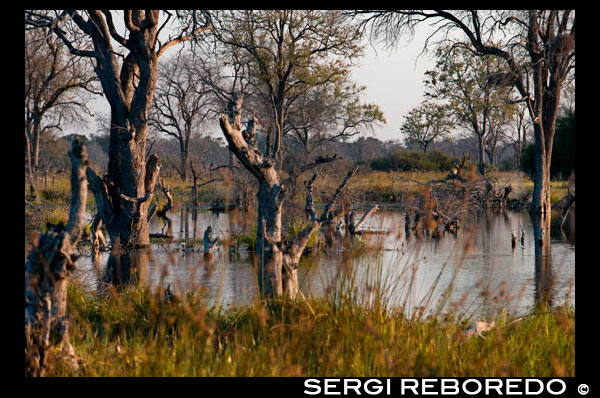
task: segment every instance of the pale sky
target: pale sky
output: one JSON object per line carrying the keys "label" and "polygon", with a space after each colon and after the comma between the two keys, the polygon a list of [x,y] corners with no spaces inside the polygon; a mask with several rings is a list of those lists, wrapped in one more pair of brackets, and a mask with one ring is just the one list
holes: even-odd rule
{"label": "pale sky", "polygon": [[[423,48],[428,29],[424,25],[422,29],[418,29],[412,39],[408,38],[403,38],[394,50],[387,50],[381,45],[372,46],[370,43],[366,45],[363,57],[357,62],[357,66],[352,69],[352,80],[358,84],[367,86],[363,96],[363,102],[373,103],[379,106],[387,120],[387,124],[375,128],[371,135],[383,141],[403,139],[399,129],[405,115],[413,108],[419,105],[423,98],[423,80],[425,71],[433,68],[434,62],[430,57],[424,54],[417,59]],[[105,97],[98,97],[89,104],[95,114],[102,113],[106,114],[110,111]],[[92,119],[88,124],[87,133],[96,133],[96,122]],[[67,133],[75,132],[74,129],[68,129]],[[121,18],[116,18],[117,26]],[[169,52],[175,52],[174,48]]]}
{"label": "pale sky", "polygon": [[367,45],[364,58],[361,58],[360,66],[352,70],[352,77],[355,82],[366,86],[364,101],[377,104],[384,114],[388,124],[375,128],[373,136],[383,141],[401,139],[400,127],[406,114],[413,108],[419,105],[423,99],[424,87],[423,80],[425,71],[433,69],[435,61],[426,54],[420,55],[427,36],[425,28],[417,31],[412,39],[408,38],[402,40],[396,48],[390,51],[385,49],[381,45],[375,47]]}

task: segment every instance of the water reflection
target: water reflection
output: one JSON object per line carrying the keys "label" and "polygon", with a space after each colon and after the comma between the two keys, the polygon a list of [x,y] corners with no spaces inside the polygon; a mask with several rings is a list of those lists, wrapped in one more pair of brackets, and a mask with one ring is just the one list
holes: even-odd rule
{"label": "water reflection", "polygon": [[107,264],[103,271],[101,280],[103,283],[112,285],[117,287],[121,287],[130,284],[138,285],[147,283],[148,277],[148,263],[150,254],[148,250],[127,250],[113,249],[109,254]]}
{"label": "water reflection", "polygon": [[[459,230],[458,235],[446,231],[436,238],[407,235],[404,228],[404,212],[383,209],[365,224],[364,229],[372,232],[355,237],[333,228],[324,232],[309,254],[303,257],[299,270],[299,280],[303,294],[316,296],[331,293],[343,280],[352,281],[361,292],[370,293],[373,283],[379,284],[391,299],[390,305],[411,309],[427,304],[434,307],[440,301],[447,308],[482,314],[491,313],[498,308],[505,308],[514,313],[521,313],[543,303],[561,304],[567,295],[570,303],[574,305],[575,244],[569,238],[571,231],[565,227],[564,236],[555,232],[541,244],[534,238],[535,221],[525,213],[506,212],[501,214],[481,213]],[[79,277],[88,280],[87,286],[93,291],[103,284],[122,286],[128,283],[147,284],[152,287],[171,285],[172,291],[179,294],[194,290],[206,290],[211,302],[244,304],[256,296],[257,280],[254,253],[241,250],[237,252],[220,245],[212,256],[204,256],[202,246],[203,231],[210,225],[215,237],[224,238],[233,234],[252,233],[252,218],[240,213],[215,213],[180,208],[172,220],[154,219],[150,226],[150,233],[180,231],[175,238],[185,240],[184,244],[155,243],[151,251],[115,252],[79,260]],[[524,249],[518,241],[516,248],[511,247],[511,233],[523,227],[526,235]]]}
{"label": "water reflection", "polygon": [[554,279],[552,273],[552,261],[551,240],[547,233],[542,226],[542,216],[531,214],[532,224],[532,228],[534,236],[535,254],[535,305],[541,307],[548,306],[552,306],[553,298],[553,287]]}

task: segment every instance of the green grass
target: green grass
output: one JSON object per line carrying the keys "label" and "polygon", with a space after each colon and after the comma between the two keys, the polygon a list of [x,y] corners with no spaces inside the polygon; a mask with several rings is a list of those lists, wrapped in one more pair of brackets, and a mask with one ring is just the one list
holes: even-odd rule
{"label": "green grass", "polygon": [[[372,283],[380,288],[370,292],[372,299],[367,305],[356,299],[354,287],[319,298],[265,301],[258,299],[245,306],[222,307],[209,305],[207,298],[200,293],[187,296],[177,302],[168,302],[161,299],[161,293],[152,293],[145,287],[128,286],[118,291],[110,286],[104,294],[89,293],[76,283],[70,283],[68,293],[68,313],[71,319],[71,342],[84,367],[76,371],[57,363],[49,363],[48,376],[374,376],[491,376],[566,377],[575,375],[575,310],[568,307],[538,309],[519,321],[503,314],[496,319],[497,326],[482,337],[467,337],[464,332],[469,320],[457,314],[438,316],[408,316],[403,311],[385,306],[386,284]],[[357,176],[352,188],[362,192],[400,192],[420,189],[418,183],[444,177],[438,173],[398,173],[372,172]],[[38,214],[37,223],[53,222],[66,216],[62,207]],[[520,174],[499,174],[524,189],[528,189],[530,182]],[[186,192],[184,184],[172,184],[176,202]],[[237,237],[238,242],[253,246],[252,235]],[[331,179],[324,179],[317,182],[325,186]]]}
{"label": "green grass", "polygon": [[56,364],[47,375],[121,376],[376,376],[574,376],[574,310],[566,307],[555,310],[539,309],[517,322],[504,315],[498,318],[496,327],[482,338],[465,336],[466,320],[452,315],[443,317],[407,317],[401,311],[387,309],[376,300],[369,305],[360,305],[347,295],[305,300],[255,301],[244,307],[210,307],[202,294],[189,295],[179,302],[161,301],[161,293],[151,294],[147,288],[129,286],[120,291],[111,288],[101,297],[87,293],[77,285],[71,284],[68,291],[69,313],[73,322],[71,342],[85,366],[77,372]]}
{"label": "green grass", "polygon": [[[422,191],[422,184],[432,180],[444,178],[447,173],[428,171],[393,172],[367,170],[354,176],[350,183],[349,188],[360,201],[367,202],[399,202],[407,195],[416,194]],[[518,198],[524,197],[533,190],[533,182],[524,172],[493,171],[488,174],[497,179],[499,187],[510,182],[513,189],[512,198]],[[70,200],[70,188],[68,176],[61,176],[56,179],[54,186],[40,190],[36,203],[47,205],[68,205]],[[229,203],[233,198],[233,186],[225,180],[200,187],[198,191],[198,200],[201,205],[207,205],[216,200],[221,200]],[[172,194],[176,204],[186,203],[191,206],[191,181],[182,181],[177,177],[163,179],[165,183],[172,189]],[[339,178],[325,175],[317,179],[315,183],[315,191],[334,192],[339,184]],[[568,187],[568,181],[551,181],[551,202],[555,203],[566,195]],[[299,202],[304,203],[304,191],[299,188],[295,199]],[[87,206],[95,206],[93,195],[89,194]],[[155,200],[162,204],[165,200],[162,194],[158,193]],[[308,177],[298,179],[304,181]]]}

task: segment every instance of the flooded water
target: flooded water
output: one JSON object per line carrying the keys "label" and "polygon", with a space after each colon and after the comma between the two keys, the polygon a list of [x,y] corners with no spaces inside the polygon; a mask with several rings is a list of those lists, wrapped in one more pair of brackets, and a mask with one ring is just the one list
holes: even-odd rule
{"label": "flooded water", "polygon": [[[319,243],[326,250],[314,250],[317,254],[303,256],[299,269],[299,283],[305,296],[317,296],[334,291],[345,282],[356,286],[363,300],[368,300],[373,293],[372,284],[381,287],[390,306],[401,307],[409,311],[419,307],[436,308],[441,302],[444,309],[481,315],[492,314],[501,307],[514,314],[525,313],[541,300],[548,300],[553,306],[567,302],[574,306],[575,294],[575,242],[574,213],[565,227],[567,234],[552,231],[550,242],[536,254],[531,220],[528,213],[482,214],[463,226],[457,234],[445,233],[440,238],[404,236],[404,212],[397,210],[380,210],[362,228],[371,232],[356,236],[340,234],[321,239]],[[138,283],[165,287],[170,284],[173,292],[181,294],[194,290],[204,290],[212,303],[243,305],[257,296],[257,278],[254,253],[240,249],[237,253],[219,245],[212,259],[205,259],[202,249],[202,237],[207,226],[212,226],[213,236],[221,238],[233,234],[250,233],[254,218],[236,212],[218,213],[181,209],[170,213],[170,223],[154,217],[150,226],[150,233],[166,233],[177,239],[188,239],[187,249],[182,243],[153,243],[151,250],[117,255],[103,253],[93,262],[90,257],[79,258],[76,276],[92,291],[109,282],[115,284]],[[511,231],[520,234],[521,225],[525,232],[524,248],[518,239],[516,248],[511,248]]]}

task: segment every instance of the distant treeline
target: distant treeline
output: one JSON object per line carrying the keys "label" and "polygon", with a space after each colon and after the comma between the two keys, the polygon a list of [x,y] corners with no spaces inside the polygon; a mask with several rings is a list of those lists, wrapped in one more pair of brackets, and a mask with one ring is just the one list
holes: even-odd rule
{"label": "distant treeline", "polygon": [[373,170],[390,171],[413,171],[417,170],[426,171],[449,171],[455,158],[436,150],[425,153],[421,151],[401,149],[387,156],[372,160],[370,164]]}
{"label": "distant treeline", "polygon": [[[372,137],[361,137],[353,142],[333,140],[322,145],[317,155],[335,154],[354,163],[370,166],[373,170],[390,171],[449,171],[455,160],[465,154],[475,158],[474,146],[470,139],[446,140],[433,144],[431,149],[425,153],[421,150],[404,147],[399,141],[382,141]],[[558,119],[554,140],[551,171],[552,177],[566,179],[575,168],[575,112],[571,110]],[[208,165],[227,164],[229,155],[222,137],[193,135],[190,142],[190,159],[196,164],[204,163]],[[73,136],[58,137],[49,132],[45,138],[40,155],[41,164],[50,166],[51,170],[66,169],[68,162],[68,147]],[[160,172],[167,176],[175,175],[178,163],[178,145],[175,140],[167,138],[155,138],[151,140],[152,150],[160,155],[163,166]],[[101,169],[106,166],[108,158],[108,135],[99,134],[81,138],[90,149],[90,161]],[[499,164],[492,166],[486,163],[486,167],[496,167],[501,170],[515,169],[515,153],[511,145],[506,144],[500,151]],[[523,150],[521,161],[523,171],[532,175],[534,170],[534,145],[529,145]],[[306,156],[297,145],[290,145],[286,156],[292,159],[298,156]]]}

